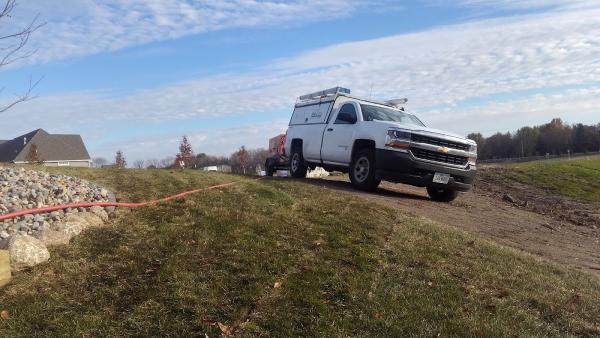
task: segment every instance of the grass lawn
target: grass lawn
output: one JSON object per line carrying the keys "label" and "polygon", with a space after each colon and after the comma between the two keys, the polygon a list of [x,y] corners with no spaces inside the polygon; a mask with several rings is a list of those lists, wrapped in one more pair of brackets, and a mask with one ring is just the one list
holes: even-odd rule
{"label": "grass lawn", "polygon": [[526,163],[509,165],[510,171],[505,173],[508,178],[549,190],[559,194],[577,199],[600,202],[600,156],[595,156],[586,158],[579,158],[571,160],[561,160],[541,161]]}
{"label": "grass lawn", "polygon": [[93,180],[113,189],[122,200],[137,201],[188,189],[238,180],[240,184],[221,190],[213,190],[171,203],[140,209],[118,211],[118,217],[108,226],[89,230],[74,239],[71,245],[53,248],[50,262],[16,275],[12,283],[0,291],[0,308],[9,311],[9,319],[0,319],[0,337],[97,336],[183,336],[216,337],[221,335],[290,337],[457,336],[497,337],[506,336],[600,336],[600,281],[595,277],[546,264],[536,259],[447,228],[427,223],[391,209],[292,180],[259,180],[217,173],[117,170],[61,170],[59,171]]}

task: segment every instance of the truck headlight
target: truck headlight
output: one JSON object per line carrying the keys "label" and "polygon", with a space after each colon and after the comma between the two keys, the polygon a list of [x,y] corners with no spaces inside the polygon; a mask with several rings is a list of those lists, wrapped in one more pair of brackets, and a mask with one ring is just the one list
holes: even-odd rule
{"label": "truck headlight", "polygon": [[476,165],[477,155],[477,151],[478,149],[476,144],[470,146],[469,150],[473,155],[469,157],[468,162],[471,165]]}
{"label": "truck headlight", "polygon": [[408,150],[410,145],[411,137],[411,133],[409,130],[399,129],[389,129],[387,133],[386,140],[386,147],[397,149]]}

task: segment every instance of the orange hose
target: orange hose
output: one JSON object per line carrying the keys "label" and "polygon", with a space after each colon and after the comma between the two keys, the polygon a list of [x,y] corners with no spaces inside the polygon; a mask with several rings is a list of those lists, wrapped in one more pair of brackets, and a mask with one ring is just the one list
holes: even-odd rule
{"label": "orange hose", "polygon": [[0,215],[0,221],[10,219],[29,214],[33,214],[46,213],[71,208],[78,208],[82,207],[84,208],[96,206],[105,207],[125,207],[134,208],[166,202],[176,199],[179,199],[189,195],[205,191],[221,188],[228,187],[239,182],[231,182],[229,183],[221,184],[204,188],[197,189],[184,192],[158,199],[149,201],[133,203],[119,202],[90,202],[66,204],[53,206],[20,210],[15,212]]}

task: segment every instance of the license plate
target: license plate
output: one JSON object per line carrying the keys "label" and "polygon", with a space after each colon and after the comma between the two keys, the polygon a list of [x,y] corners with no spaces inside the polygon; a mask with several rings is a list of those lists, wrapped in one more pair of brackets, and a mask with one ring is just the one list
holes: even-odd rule
{"label": "license plate", "polygon": [[444,184],[448,184],[450,178],[450,174],[440,173],[435,173],[433,178],[433,182],[435,183]]}

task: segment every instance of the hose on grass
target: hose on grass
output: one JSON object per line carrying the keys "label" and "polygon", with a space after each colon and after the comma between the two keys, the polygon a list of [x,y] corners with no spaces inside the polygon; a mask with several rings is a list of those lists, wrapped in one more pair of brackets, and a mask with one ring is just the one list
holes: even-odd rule
{"label": "hose on grass", "polygon": [[189,195],[211,190],[223,188],[237,184],[238,182],[231,182],[192,190],[179,193],[162,198],[143,202],[89,202],[65,204],[45,207],[28,209],[25,209],[9,213],[0,215],[0,221],[11,219],[29,214],[36,214],[45,213],[72,208],[85,208],[97,206],[102,207],[118,207],[135,208],[167,202],[172,200],[184,198]]}

